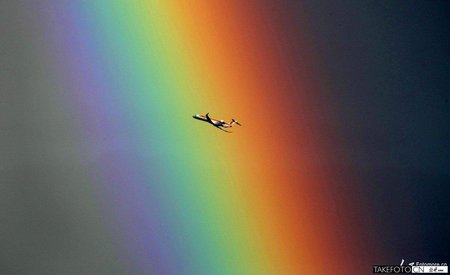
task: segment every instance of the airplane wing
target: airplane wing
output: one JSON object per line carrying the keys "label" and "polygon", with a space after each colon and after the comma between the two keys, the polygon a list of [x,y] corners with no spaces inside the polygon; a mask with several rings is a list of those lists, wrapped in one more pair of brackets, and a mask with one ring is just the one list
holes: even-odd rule
{"label": "airplane wing", "polygon": [[214,125],[215,127],[223,131],[229,133],[233,133],[224,129],[219,126]]}
{"label": "airplane wing", "polygon": [[214,124],[210,117],[209,118],[209,113],[206,113],[206,115],[207,121],[213,124]]}

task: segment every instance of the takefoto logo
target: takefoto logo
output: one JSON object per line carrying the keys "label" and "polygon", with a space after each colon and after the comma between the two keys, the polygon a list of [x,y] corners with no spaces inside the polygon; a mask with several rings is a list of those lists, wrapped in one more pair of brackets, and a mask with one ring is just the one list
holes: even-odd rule
{"label": "takefoto logo", "polygon": [[405,259],[401,259],[400,265],[373,265],[373,273],[394,274],[420,273],[430,274],[437,273],[448,273],[448,268],[447,263],[439,263],[417,262],[411,262],[405,265]]}
{"label": "takefoto logo", "polygon": [[[404,262],[404,259],[403,258],[401,262],[400,265],[401,266],[403,266]],[[411,266],[414,266],[414,262],[412,262],[407,265]]]}

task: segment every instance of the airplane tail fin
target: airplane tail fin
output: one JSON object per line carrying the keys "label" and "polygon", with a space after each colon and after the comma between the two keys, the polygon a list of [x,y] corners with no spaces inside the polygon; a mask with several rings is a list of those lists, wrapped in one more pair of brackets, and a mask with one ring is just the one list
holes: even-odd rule
{"label": "airplane tail fin", "polygon": [[239,122],[234,119],[232,119],[230,123],[230,125],[236,124],[240,126],[242,126]]}

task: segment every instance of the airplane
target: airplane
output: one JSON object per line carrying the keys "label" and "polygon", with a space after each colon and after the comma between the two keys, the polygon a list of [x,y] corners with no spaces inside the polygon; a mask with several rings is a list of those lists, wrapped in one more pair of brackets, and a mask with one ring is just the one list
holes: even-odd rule
{"label": "airplane", "polygon": [[193,118],[207,122],[211,124],[217,128],[228,133],[232,133],[231,132],[224,129],[225,128],[230,128],[235,124],[242,126],[239,122],[234,119],[231,119],[230,123],[228,123],[223,120],[219,120],[215,118],[211,118],[209,115],[209,113],[208,113],[205,115],[197,114],[193,116]]}

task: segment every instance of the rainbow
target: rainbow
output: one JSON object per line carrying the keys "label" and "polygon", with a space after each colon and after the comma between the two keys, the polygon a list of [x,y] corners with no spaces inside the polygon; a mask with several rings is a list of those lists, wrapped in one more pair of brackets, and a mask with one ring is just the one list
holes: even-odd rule
{"label": "rainbow", "polygon": [[[327,135],[313,127],[320,119],[332,117],[313,95],[318,77],[307,71],[316,58],[307,33],[295,42],[305,50],[301,68],[293,68],[285,48],[290,42],[279,37],[281,25],[271,21],[270,8],[262,2],[222,1],[106,1],[53,1],[41,9],[47,21],[49,53],[54,77],[60,78],[59,99],[71,118],[73,134],[78,136],[80,156],[91,168],[91,174],[87,176],[95,189],[95,195],[102,212],[101,216],[117,254],[127,274],[349,274],[347,268],[361,252],[350,236],[362,233],[357,229],[349,228],[345,220],[333,211],[334,203],[328,181],[338,178],[332,169],[324,169],[319,165],[326,157]],[[193,114],[209,112],[223,118],[236,118],[244,125],[231,136],[192,119]]]}

